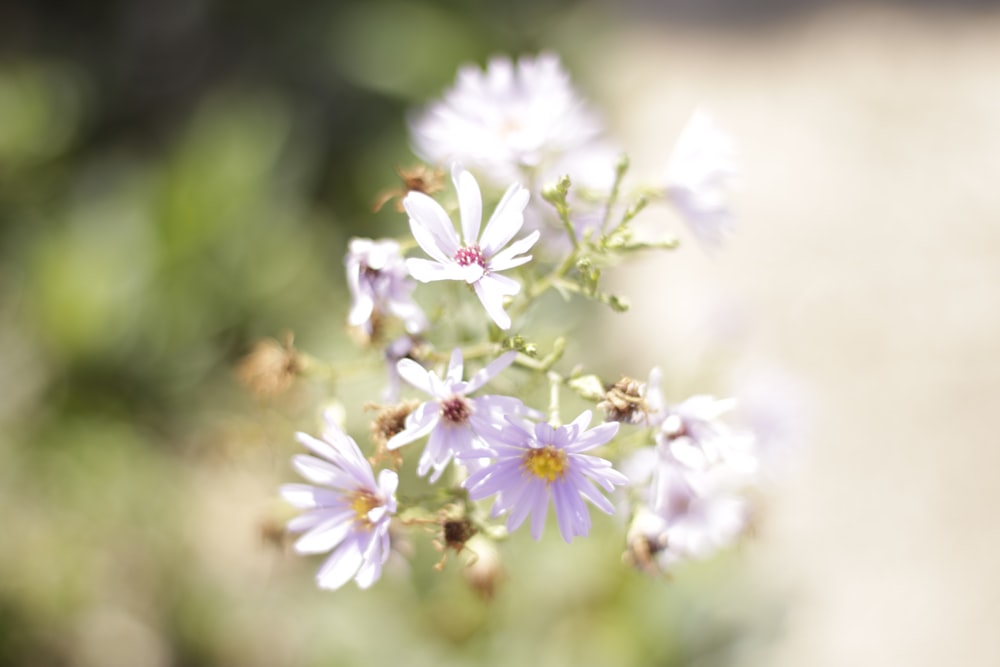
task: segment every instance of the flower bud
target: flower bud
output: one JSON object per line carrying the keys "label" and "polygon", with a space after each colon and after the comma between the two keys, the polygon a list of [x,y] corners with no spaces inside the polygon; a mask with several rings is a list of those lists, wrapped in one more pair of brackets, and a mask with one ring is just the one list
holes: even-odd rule
{"label": "flower bud", "polygon": [[464,578],[473,590],[484,600],[489,601],[494,597],[497,586],[504,577],[504,573],[500,554],[493,541],[478,533],[466,542],[465,546],[473,555],[472,559],[463,571]]}
{"label": "flower bud", "polygon": [[257,341],[250,353],[241,360],[238,367],[239,378],[252,392],[265,399],[284,393],[290,386],[302,369],[302,363],[299,355],[293,346],[293,334],[287,333],[283,344],[271,338],[267,338]]}

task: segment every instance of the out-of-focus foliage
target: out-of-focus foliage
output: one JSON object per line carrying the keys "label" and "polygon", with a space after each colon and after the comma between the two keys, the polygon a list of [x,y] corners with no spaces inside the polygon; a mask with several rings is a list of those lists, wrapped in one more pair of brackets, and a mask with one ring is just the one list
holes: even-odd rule
{"label": "out-of-focus foliage", "polygon": [[447,85],[459,63],[539,47],[570,3],[209,2],[149,0],[133,3],[14,2],[0,12],[0,349],[0,665],[151,665],[548,664],[722,664],[742,620],[723,584],[731,574],[724,561],[694,568],[669,588],[625,570],[604,568],[622,548],[609,521],[592,539],[569,547],[550,539],[544,549],[510,549],[510,579],[492,605],[475,598],[452,569],[440,576],[430,568],[438,554],[418,543],[411,576],[400,563],[373,592],[320,593],[311,585],[313,562],[286,557],[273,529],[288,516],[274,492],[286,473],[295,428],[311,428],[327,389],[319,383],[298,387],[276,404],[256,402],[236,384],[234,366],[256,338],[291,329],[307,349],[337,359],[354,354],[343,324],[346,311],[342,257],[348,235],[402,234],[405,220],[390,208],[372,215],[369,204],[382,187],[394,184],[393,165],[408,162],[404,113]]}

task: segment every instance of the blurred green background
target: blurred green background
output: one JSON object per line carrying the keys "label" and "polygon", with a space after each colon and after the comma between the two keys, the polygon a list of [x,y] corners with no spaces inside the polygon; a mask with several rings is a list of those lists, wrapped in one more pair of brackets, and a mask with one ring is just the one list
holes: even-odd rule
{"label": "blurred green background", "polygon": [[[1000,133],[959,134],[999,116],[980,92],[996,71],[965,67],[995,61],[998,29],[972,14],[942,25],[929,13],[915,29],[885,30],[901,13],[802,19],[842,3],[788,0],[585,3],[563,0],[395,2],[109,1],[8,0],[0,6],[0,524],[0,666],[53,667],[399,665],[745,665],[784,630],[791,603],[751,576],[743,551],[685,567],[672,582],[652,581],[619,565],[621,527],[596,518],[594,538],[565,545],[552,533],[539,545],[520,533],[504,549],[507,578],[492,603],[483,602],[465,586],[456,563],[434,573],[435,552],[415,536],[412,564],[394,563],[372,591],[320,592],[312,584],[319,558],[295,558],[268,536],[289,511],[277,498],[276,486],[295,478],[288,465],[295,429],[311,430],[331,387],[306,381],[278,399],[260,401],[239,384],[235,367],[257,339],[293,330],[299,347],[325,358],[351,358],[342,257],[350,235],[398,235],[405,222],[391,207],[372,214],[371,202],[413,158],[407,146],[406,112],[443,92],[462,63],[548,48],[561,54],[578,87],[648,154],[665,151],[646,139],[652,126],[671,138],[692,106],[706,96],[724,111],[758,175],[745,209],[752,231],[719,272],[707,273],[697,251],[665,274],[671,290],[685,284],[678,267],[734,288],[773,317],[762,327],[773,349],[830,381],[832,401],[855,397],[855,363],[874,339],[901,356],[882,379],[899,388],[965,386],[911,382],[911,351],[980,341],[974,367],[988,374],[996,339],[970,332],[1000,331],[960,317],[980,306],[955,306],[952,325],[912,326],[927,293],[915,271],[907,281],[864,274],[896,250],[896,268],[912,255],[976,259],[983,275],[995,275],[996,240],[954,249],[914,225],[927,194],[962,188],[986,218],[997,212],[982,174],[951,139],[932,140],[942,82],[978,122],[947,125],[971,145]],[[923,651],[907,625],[895,629],[901,651],[871,651],[884,637],[873,630],[859,645],[852,634],[856,603],[884,580],[879,551],[868,560],[857,547],[886,535],[882,524],[851,545],[856,573],[839,558],[846,538],[814,516],[825,510],[849,533],[871,516],[886,485],[880,469],[859,480],[848,462],[829,455],[811,483],[844,469],[856,504],[844,508],[839,490],[801,502],[802,516],[776,521],[787,546],[813,536],[810,577],[856,594],[846,602],[827,591],[814,598],[833,635],[811,626],[784,664],[845,664],[836,656],[868,656],[868,664],[912,664],[878,656],[949,655]],[[631,321],[592,363],[639,375],[669,354],[644,320]],[[913,411],[896,397],[864,421],[864,405],[842,404],[826,432],[832,453],[853,441],[869,462],[872,449],[857,425],[912,424]],[[927,557],[925,516],[908,535],[906,558],[936,574],[953,556]],[[973,166],[942,186],[918,168],[928,158]],[[880,223],[905,218],[907,238],[872,223],[847,235],[843,221],[870,217],[874,202]],[[661,315],[677,333],[697,309],[677,296]],[[896,183],[916,215],[904,215],[871,183]],[[863,240],[871,259],[843,269],[847,237]],[[926,429],[913,427],[906,454],[886,456],[886,467],[911,460]],[[946,332],[929,344],[898,345],[900,331]],[[873,284],[885,286],[899,313],[868,301]],[[967,443],[986,432],[971,418],[936,422],[973,431]],[[664,305],[662,291],[648,289],[638,303],[653,311]],[[841,328],[881,317],[899,318],[856,334]],[[908,47],[899,60],[884,50],[884,33]],[[923,414],[944,404],[938,395],[913,398]],[[914,494],[939,483],[937,464],[924,480]],[[956,502],[938,511],[957,517],[972,503]],[[900,580],[899,588],[875,589],[887,600],[914,583]],[[760,268],[798,267],[800,274],[773,276]],[[914,110],[913,129],[900,129],[899,112]],[[813,218],[818,201],[830,212],[824,228]],[[872,310],[852,319],[842,314],[861,302]],[[968,50],[952,60],[941,57],[957,42]],[[893,358],[867,359],[869,375]],[[972,1],[905,5],[992,6]],[[914,158],[913,136],[932,143]],[[803,562],[790,550],[775,562]],[[642,105],[653,90],[660,107]]]}

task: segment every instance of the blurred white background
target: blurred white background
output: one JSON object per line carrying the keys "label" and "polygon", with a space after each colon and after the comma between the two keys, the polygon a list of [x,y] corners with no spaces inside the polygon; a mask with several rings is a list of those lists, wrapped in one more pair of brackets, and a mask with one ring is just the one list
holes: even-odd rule
{"label": "blurred white background", "polygon": [[[735,360],[749,359],[731,381],[777,373],[810,415],[808,445],[797,454],[798,467],[776,484],[751,553],[757,577],[791,597],[777,643],[746,663],[783,666],[1000,665],[1000,644],[993,633],[1000,609],[1000,529],[994,512],[1000,504],[1000,444],[995,423],[1000,397],[1000,16],[856,8],[828,11],[758,30],[735,32],[635,28],[608,45],[603,81],[609,97],[629,102],[618,110],[640,173],[659,169],[686,114],[699,104],[711,112],[740,148],[743,177],[738,199],[739,231],[720,253],[686,252],[633,268],[626,289],[636,305],[628,322],[615,322],[616,335],[644,350],[642,357],[680,373],[704,360],[664,359],[664,350],[727,349]],[[688,241],[690,236],[664,213],[662,219]],[[641,318],[653,311],[663,314],[650,328]]]}

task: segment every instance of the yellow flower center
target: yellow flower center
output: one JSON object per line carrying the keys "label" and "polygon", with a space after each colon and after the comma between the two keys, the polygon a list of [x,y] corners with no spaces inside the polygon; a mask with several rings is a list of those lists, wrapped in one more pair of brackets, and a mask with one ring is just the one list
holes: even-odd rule
{"label": "yellow flower center", "polygon": [[355,513],[355,521],[360,524],[369,525],[371,524],[367,516],[370,511],[381,504],[378,500],[371,492],[364,490],[359,490],[351,493],[350,507]]}
{"label": "yellow flower center", "polygon": [[523,460],[522,467],[526,472],[550,483],[563,476],[567,467],[567,457],[565,452],[550,445],[528,451]]}

